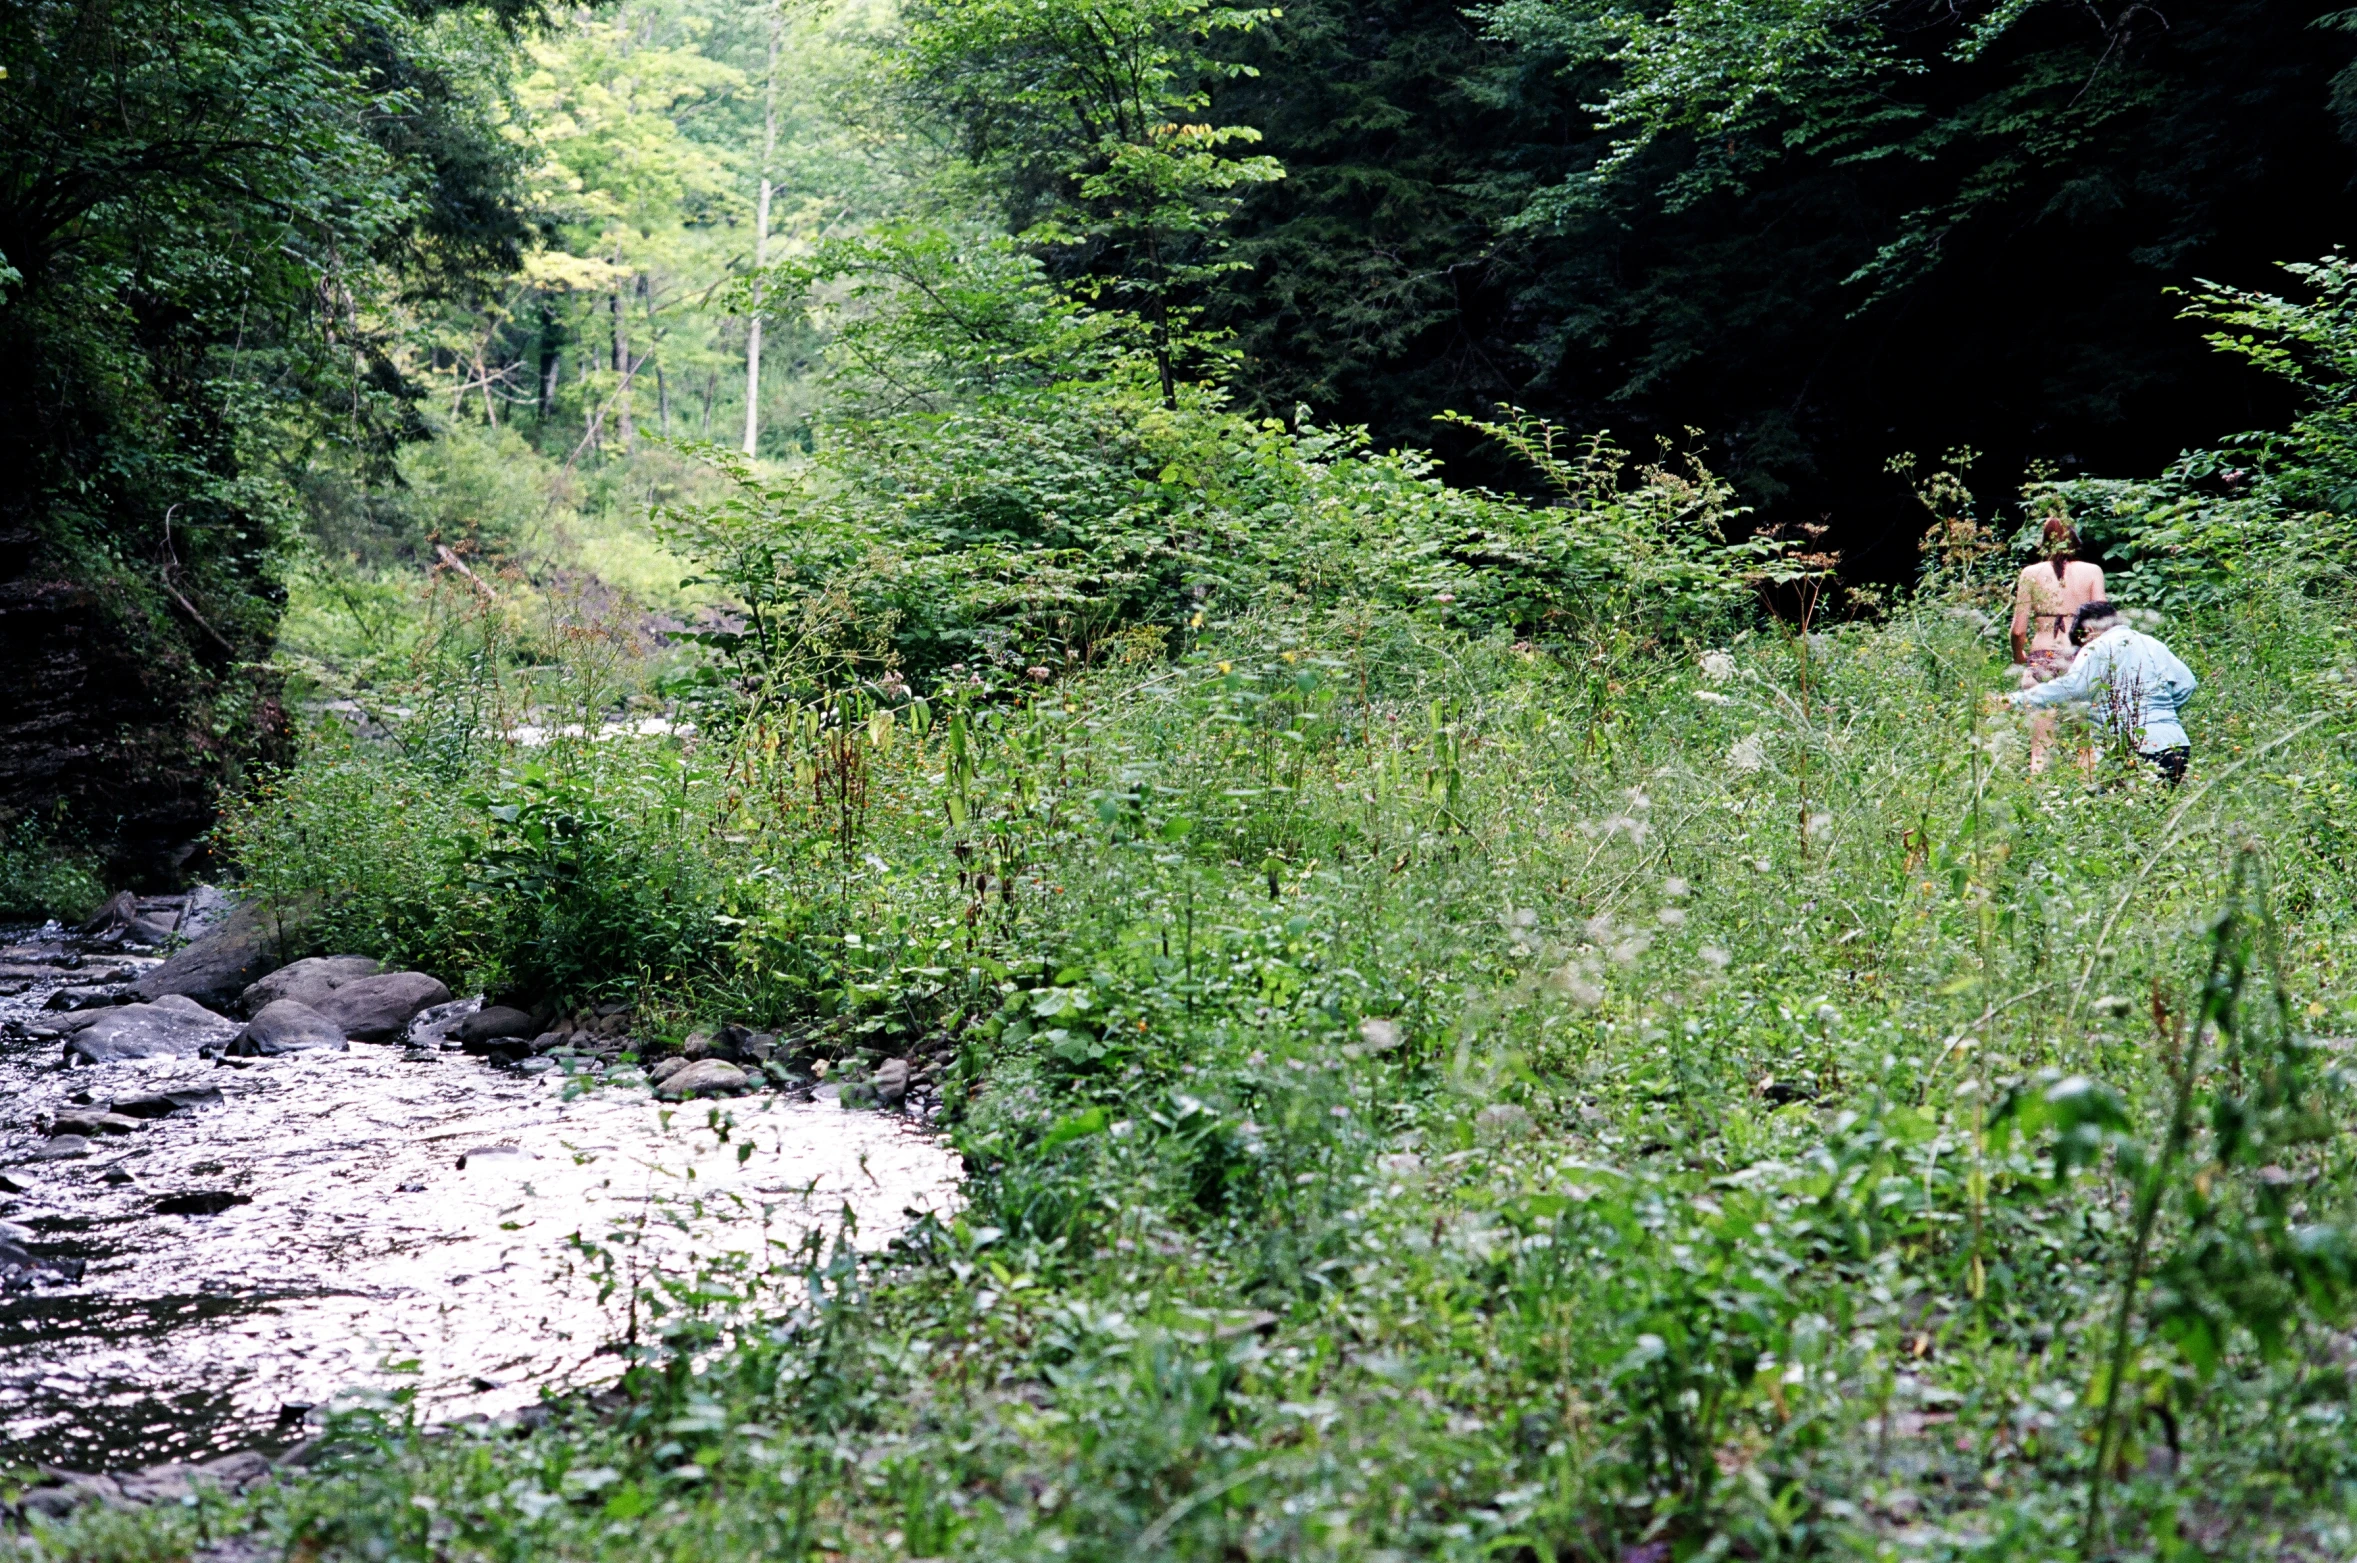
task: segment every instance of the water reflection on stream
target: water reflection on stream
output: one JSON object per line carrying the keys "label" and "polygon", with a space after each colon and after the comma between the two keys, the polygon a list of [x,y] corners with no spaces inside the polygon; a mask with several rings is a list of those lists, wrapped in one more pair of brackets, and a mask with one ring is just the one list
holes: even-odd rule
{"label": "water reflection on stream", "polygon": [[[521,1077],[462,1054],[353,1043],[349,1052],[300,1054],[237,1068],[171,1058],[64,1070],[54,1041],[0,1040],[0,1163],[31,1188],[0,1196],[0,1218],[28,1231],[36,1253],[88,1262],[82,1284],[0,1295],[0,1461],[103,1470],[287,1443],[302,1435],[301,1412],[350,1387],[411,1385],[433,1418],[532,1404],[542,1386],[595,1383],[620,1367],[595,1349],[614,1332],[589,1274],[574,1272],[568,1234],[599,1234],[650,1213],[672,1256],[759,1248],[766,1209],[773,1239],[837,1223],[848,1205],[864,1248],[905,1229],[911,1210],[951,1208],[956,1158],[898,1117],[766,1096],[661,1109],[640,1086],[573,1087],[557,1076]],[[222,1102],[91,1143],[88,1158],[27,1165],[52,1115],[83,1092],[97,1100],[194,1086],[219,1088]],[[161,1198],[221,1190],[248,1200],[211,1215],[160,1214]],[[38,1012],[49,985],[0,1000],[0,1024]],[[685,1238],[659,1218],[699,1200],[704,1214]],[[707,1123],[715,1105],[735,1120],[725,1145]]]}

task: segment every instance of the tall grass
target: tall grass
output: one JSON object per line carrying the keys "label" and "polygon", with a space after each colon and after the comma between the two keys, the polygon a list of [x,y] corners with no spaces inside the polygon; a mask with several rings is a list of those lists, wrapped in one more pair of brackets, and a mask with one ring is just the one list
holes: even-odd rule
{"label": "tall grass", "polygon": [[[254,874],[414,917],[342,924],[414,959],[513,972],[533,948],[573,951],[546,983],[633,979],[679,1019],[841,1014],[845,1052],[953,1048],[950,1130],[969,1170],[967,1209],[873,1261],[805,1259],[703,1296],[634,1367],[630,1411],[572,1418],[524,1440],[361,1438],[270,1508],[305,1550],[371,1556],[1527,1557],[2188,1555],[2270,1536],[2268,1556],[2345,1555],[2357,1482],[2346,1364],[2352,1112],[2334,1037],[2357,1027],[2344,791],[2357,776],[2340,604],[2281,594],[2168,631],[2202,678],[2193,776],[2174,792],[2124,761],[2027,777],[2022,730],[1990,706],[2001,654],[1971,606],[1932,599],[1804,639],[1760,629],[1707,649],[1601,643],[1571,658],[1388,611],[1270,614],[1209,625],[1182,658],[1043,683],[755,711],[686,743],[631,740],[488,757],[457,786],[382,754],[325,755],[246,815],[241,847]],[[547,932],[554,840],[580,927],[634,940],[622,951]],[[534,844],[517,834],[533,798],[562,797],[574,823]],[[319,877],[324,841],[354,874],[344,890]],[[2111,1495],[2089,1527],[2096,1461]]]}

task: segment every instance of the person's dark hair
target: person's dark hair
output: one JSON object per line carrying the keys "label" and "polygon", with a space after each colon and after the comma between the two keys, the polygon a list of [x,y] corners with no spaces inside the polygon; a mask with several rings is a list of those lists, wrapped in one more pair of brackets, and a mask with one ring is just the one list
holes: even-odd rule
{"label": "person's dark hair", "polygon": [[2051,562],[2058,582],[2064,579],[2067,562],[2079,552],[2080,541],[2075,529],[2066,516],[2058,513],[2048,517],[2044,522],[2041,531],[2042,547],[2049,547],[2059,540],[2065,545],[2064,550],[2053,555]]}
{"label": "person's dark hair", "polygon": [[2073,619],[2070,633],[2073,643],[2083,643],[2091,627],[2120,618],[2117,606],[2105,600],[2095,600],[2085,604],[2078,609]]}

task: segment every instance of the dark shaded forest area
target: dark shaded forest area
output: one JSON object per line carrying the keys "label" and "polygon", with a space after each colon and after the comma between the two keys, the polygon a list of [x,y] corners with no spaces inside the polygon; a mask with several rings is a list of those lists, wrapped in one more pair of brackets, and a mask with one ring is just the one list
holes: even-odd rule
{"label": "dark shaded forest area", "polygon": [[1929,4],[1863,8],[1907,67],[1864,83],[1810,78],[1724,127],[1671,126],[1601,183],[1592,177],[1620,135],[1586,110],[1612,90],[1613,71],[1582,34],[1597,24],[1577,5],[1327,5],[1311,0],[1254,37],[1258,77],[1222,88],[1221,115],[1263,129],[1288,178],[1251,194],[1235,222],[1236,254],[1253,267],[1223,280],[1212,317],[1235,330],[1249,357],[1239,380],[1259,405],[1369,423],[1387,441],[1429,443],[1434,413],[1509,401],[1580,428],[1707,435],[1747,499],[1778,520],[1828,518],[1866,572],[1894,580],[1912,574],[1920,512],[1884,466],[1896,451],[1980,450],[1979,477],[2008,485],[2034,459],[2070,475],[2152,472],[2185,449],[2282,420],[2284,388],[2223,364],[2180,315],[2192,279],[2268,288],[2279,260],[2325,253],[2348,234],[2357,108],[2351,41],[2328,5],[2037,6],[1973,59],[1955,58],[1987,13]]}

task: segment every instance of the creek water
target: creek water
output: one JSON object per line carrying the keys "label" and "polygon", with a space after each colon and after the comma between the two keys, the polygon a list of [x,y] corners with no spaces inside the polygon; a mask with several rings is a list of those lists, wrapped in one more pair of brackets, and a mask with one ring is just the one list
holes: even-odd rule
{"label": "creek water", "polygon": [[[629,1278],[846,1227],[861,1248],[882,1245],[925,1210],[947,1214],[956,1198],[956,1156],[901,1117],[774,1095],[659,1105],[635,1076],[523,1075],[450,1049],[367,1045],[224,1065],[198,1059],[156,1059],[65,1069],[57,1042],[27,1033],[55,989],[140,962],[81,950],[54,927],[0,934],[12,994],[0,998],[0,1104],[1,1232],[47,1260],[82,1262],[81,1280],[0,1294],[0,1462],[100,1471],[287,1445],[305,1435],[307,1416],[345,1392],[410,1388],[426,1419],[517,1410],[550,1389],[587,1387],[612,1377]],[[145,1093],[211,1088],[221,1100],[90,1141],[86,1157],[37,1160],[56,1112]],[[576,1236],[623,1252],[625,1286],[606,1302]],[[167,1213],[191,1205],[225,1205],[212,1214]]]}

